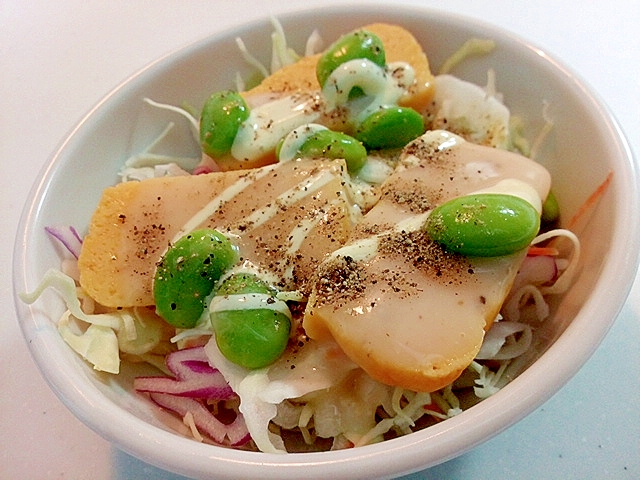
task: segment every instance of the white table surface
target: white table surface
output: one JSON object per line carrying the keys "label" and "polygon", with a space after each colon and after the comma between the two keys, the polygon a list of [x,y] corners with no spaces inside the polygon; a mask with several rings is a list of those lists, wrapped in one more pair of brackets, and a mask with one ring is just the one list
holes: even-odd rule
{"label": "white table surface", "polygon": [[[72,416],[46,385],[32,361],[20,333],[13,306],[10,269],[15,231],[26,196],[37,174],[59,142],[86,111],[119,82],[154,59],[212,33],[270,14],[341,3],[336,0],[151,0],[124,1],[46,0],[0,0],[0,200],[0,265],[4,266],[0,277],[0,479],[96,479],[181,478],[141,462],[113,448]],[[552,399],[521,422],[467,454],[406,479],[531,479],[640,478],[640,282],[637,277],[629,298],[613,328],[585,367]],[[614,112],[636,152],[640,152],[640,3],[635,0],[584,1],[578,2],[503,0],[424,0],[409,2],[463,14],[508,28],[556,55],[590,83]]]}

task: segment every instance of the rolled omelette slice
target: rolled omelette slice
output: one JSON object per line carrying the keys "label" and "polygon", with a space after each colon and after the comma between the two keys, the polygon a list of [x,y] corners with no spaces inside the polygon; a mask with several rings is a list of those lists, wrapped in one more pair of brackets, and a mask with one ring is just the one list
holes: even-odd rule
{"label": "rolled omelette slice", "polygon": [[332,252],[346,241],[352,229],[351,204],[343,187],[346,167],[343,161],[302,160],[276,164],[252,170],[217,172],[204,175],[155,178],[136,182],[127,182],[105,189],[92,219],[79,257],[80,283],[89,296],[102,305],[110,307],[124,307],[154,305],[152,286],[156,265],[170,244],[182,235],[197,228],[215,228],[228,235],[238,247],[242,261],[249,261],[273,273],[281,288],[304,289],[307,281],[325,254]]}
{"label": "rolled omelette slice", "polygon": [[465,142],[462,138],[444,131],[431,131],[404,148],[401,167],[383,185],[381,199],[365,216],[346,245],[335,252],[319,266],[303,322],[306,333],[313,339],[333,338],[350,358],[375,379],[386,384],[418,391],[435,391],[454,381],[475,357],[482,343],[485,331],[493,324],[527,250],[506,256],[489,258],[467,258],[448,252],[429,238],[421,227],[433,207],[455,197],[482,190],[501,189],[505,179],[544,200],[550,188],[550,176],[543,166],[517,154]]}
{"label": "rolled omelette slice", "polygon": [[[398,62],[405,62],[411,65],[415,72],[415,83],[400,100],[400,105],[410,107],[420,111],[425,109],[434,96],[434,78],[431,72],[427,57],[422,48],[411,32],[400,26],[382,23],[374,23],[362,27],[357,30],[367,30],[377,35],[384,45],[387,63]],[[316,77],[316,66],[321,53],[303,57],[295,63],[285,66],[265,79],[257,86],[242,94],[247,97],[258,96],[262,94],[286,94],[304,92],[308,93],[320,91],[320,86]]]}

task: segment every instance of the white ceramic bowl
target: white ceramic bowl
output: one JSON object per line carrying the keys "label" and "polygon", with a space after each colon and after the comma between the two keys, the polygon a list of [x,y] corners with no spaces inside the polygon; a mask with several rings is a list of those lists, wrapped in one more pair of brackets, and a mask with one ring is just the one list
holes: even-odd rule
{"label": "white ceramic bowl", "polygon": [[[60,299],[50,291],[31,307],[15,302],[26,341],[45,378],[65,405],[91,428],[123,450],[150,463],[187,476],[203,478],[317,478],[350,479],[394,476],[432,466],[465,452],[523,418],[549,398],[583,365],[610,327],[625,300],[635,275],[639,245],[639,181],[630,150],[610,112],[582,81],[553,57],[510,33],[468,19],[419,8],[388,8],[380,6],[334,8],[327,10],[301,12],[279,18],[291,44],[299,51],[315,27],[328,41],[353,28],[375,21],[401,24],[413,32],[425,48],[434,71],[464,41],[472,37],[493,38],[498,46],[490,56],[468,60],[455,71],[458,76],[484,85],[488,68],[495,69],[498,86],[513,114],[525,117],[530,139],[543,126],[542,105],[547,101],[555,126],[542,160],[551,172],[564,219],[569,217],[611,170],[614,174],[612,184],[597,208],[589,226],[580,234],[583,245],[583,263],[580,277],[555,308],[554,316],[545,322],[545,345],[536,361],[526,371],[497,394],[453,418],[422,431],[401,438],[361,448],[326,453],[275,455],[231,450],[198,443],[170,432],[151,414],[147,404],[130,391],[131,376],[122,375],[115,379],[98,375],[63,343],[53,324],[63,309]],[[15,249],[14,268],[15,292],[32,291],[48,268],[59,266],[59,252],[44,232],[45,225],[72,225],[85,229],[103,188],[117,181],[116,173],[128,155],[140,149],[165,126],[168,118],[142,103],[143,97],[174,104],[186,102],[199,107],[211,91],[234,86],[235,73],[250,74],[250,68],[242,61],[233,38],[242,36],[250,51],[267,61],[272,24],[266,19],[202,41],[159,60],[127,79],[95,106],[75,128],[46,165],[32,191],[21,221]]]}

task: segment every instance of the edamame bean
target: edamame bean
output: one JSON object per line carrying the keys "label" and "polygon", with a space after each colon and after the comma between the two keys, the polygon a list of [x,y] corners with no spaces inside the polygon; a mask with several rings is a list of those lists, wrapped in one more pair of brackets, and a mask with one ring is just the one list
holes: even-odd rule
{"label": "edamame bean", "polygon": [[410,108],[395,106],[386,106],[378,110],[365,119],[357,128],[354,136],[363,143],[367,149],[400,148],[424,133],[425,129],[423,118],[419,113]]}
{"label": "edamame bean", "polygon": [[299,150],[300,156],[311,158],[345,159],[348,171],[355,174],[365,163],[367,159],[367,151],[360,141],[348,135],[341,132],[335,132],[327,129],[318,131],[312,134],[302,145]]}
{"label": "edamame bean", "polygon": [[224,235],[215,230],[202,229],[183,236],[170,247],[158,264],[154,279],[153,290],[157,313],[170,324],[179,328],[193,328],[203,312],[206,298],[211,292],[223,273],[236,263],[238,258],[237,250]]}
{"label": "edamame bean", "polygon": [[487,194],[475,194],[459,197],[442,204],[433,211],[425,223],[425,228],[430,237],[450,251],[472,257],[490,257],[508,255],[523,249],[529,245],[538,232],[540,224],[540,218],[536,209],[524,199],[512,195],[485,193]]}
{"label": "edamame bean", "polygon": [[551,223],[557,221],[559,217],[559,206],[556,198],[554,194],[550,191],[542,206],[542,221],[546,223]]}
{"label": "edamame bean", "polygon": [[334,70],[340,65],[350,60],[365,58],[370,60],[381,67],[386,66],[386,58],[383,44],[379,37],[373,33],[363,30],[359,30],[345,35],[340,38],[330,46],[318,61],[316,68],[316,73],[319,84],[323,88],[327,79]]}
{"label": "edamame bean", "polygon": [[200,121],[200,140],[203,151],[208,155],[215,158],[229,153],[240,126],[249,116],[249,109],[244,100],[238,93],[231,91],[221,91],[211,95],[206,102],[202,110]]}
{"label": "edamame bean", "polygon": [[221,352],[229,361],[246,368],[253,369],[265,367],[279,358],[287,347],[291,326],[291,314],[285,302],[276,298],[274,290],[255,275],[240,273],[231,276],[222,283],[210,305],[211,317],[217,345]]}

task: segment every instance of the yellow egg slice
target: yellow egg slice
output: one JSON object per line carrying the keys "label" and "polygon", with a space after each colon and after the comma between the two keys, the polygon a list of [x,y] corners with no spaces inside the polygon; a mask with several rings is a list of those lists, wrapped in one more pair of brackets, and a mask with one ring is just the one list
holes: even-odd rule
{"label": "yellow egg slice", "polygon": [[435,391],[454,381],[474,358],[482,343],[485,330],[493,324],[527,250],[495,258],[467,258],[450,253],[430,240],[421,227],[432,208],[450,199],[477,191],[501,190],[506,182],[516,191],[519,184],[527,196],[534,190],[540,198],[546,198],[550,185],[549,173],[542,166],[517,154],[469,143],[443,130],[426,133],[404,149],[401,167],[383,184],[381,200],[365,216],[346,245],[335,252],[320,266],[303,324],[308,335],[313,339],[333,338],[350,358],[375,379],[384,383],[417,391]]}
{"label": "yellow egg slice", "polygon": [[351,207],[343,187],[346,167],[343,161],[302,160],[277,164],[251,170],[220,172],[203,175],[154,178],[137,182],[126,182],[106,189],[93,216],[79,257],[80,283],[90,296],[100,304],[111,307],[123,307],[153,305],[152,285],[156,264],[171,243],[181,235],[197,228],[215,228],[228,235],[239,248],[241,257],[272,272],[282,288],[303,288],[324,255],[331,252],[346,241],[352,228]]}

